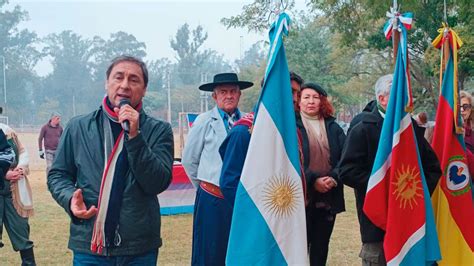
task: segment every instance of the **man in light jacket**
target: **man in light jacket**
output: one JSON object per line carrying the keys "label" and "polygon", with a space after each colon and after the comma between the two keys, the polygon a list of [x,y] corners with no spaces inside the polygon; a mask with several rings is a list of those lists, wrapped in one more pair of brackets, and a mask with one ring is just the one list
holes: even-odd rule
{"label": "man in light jacket", "polygon": [[212,109],[198,116],[189,133],[183,153],[182,163],[187,174],[197,189],[194,211],[193,230],[192,265],[224,265],[225,261],[230,225],[231,213],[219,187],[219,180],[221,172],[222,162],[218,150],[233,125],[242,115],[237,107],[241,94],[241,90],[251,87],[254,83],[238,80],[236,73],[222,73],[214,76],[214,82],[199,86],[201,91],[212,91],[212,96],[217,105]]}

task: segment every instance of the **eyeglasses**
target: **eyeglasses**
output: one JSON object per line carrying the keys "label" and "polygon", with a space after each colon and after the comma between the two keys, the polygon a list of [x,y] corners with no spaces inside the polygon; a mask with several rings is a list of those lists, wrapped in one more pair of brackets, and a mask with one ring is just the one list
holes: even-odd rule
{"label": "eyeglasses", "polygon": [[471,104],[464,104],[460,106],[461,110],[466,110],[471,109],[472,105],[471,107]]}

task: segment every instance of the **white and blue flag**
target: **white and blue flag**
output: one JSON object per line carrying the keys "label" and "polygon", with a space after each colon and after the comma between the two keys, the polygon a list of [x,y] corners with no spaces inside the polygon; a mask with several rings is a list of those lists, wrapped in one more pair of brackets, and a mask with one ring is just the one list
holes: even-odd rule
{"label": "white and blue flag", "polygon": [[236,196],[228,247],[226,261],[226,265],[308,265],[305,209],[303,185],[301,174],[295,114],[293,105],[289,73],[282,39],[283,34],[287,35],[290,19],[287,14],[282,13],[270,29],[270,49],[263,87],[257,108],[251,139]]}

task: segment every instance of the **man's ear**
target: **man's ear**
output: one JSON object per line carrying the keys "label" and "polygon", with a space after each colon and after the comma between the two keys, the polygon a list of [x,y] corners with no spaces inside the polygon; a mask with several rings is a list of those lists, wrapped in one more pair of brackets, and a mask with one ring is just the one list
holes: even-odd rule
{"label": "man's ear", "polygon": [[379,95],[377,97],[377,101],[381,107],[382,106],[385,110],[387,108],[388,104],[388,102],[389,96]]}
{"label": "man's ear", "polygon": [[383,95],[378,95],[378,99],[377,99],[379,103],[380,104],[384,104],[385,102],[385,96]]}

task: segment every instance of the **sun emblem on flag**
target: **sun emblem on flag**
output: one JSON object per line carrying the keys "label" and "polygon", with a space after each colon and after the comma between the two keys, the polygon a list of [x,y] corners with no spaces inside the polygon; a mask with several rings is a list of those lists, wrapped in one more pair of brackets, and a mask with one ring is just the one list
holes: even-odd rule
{"label": "sun emblem on flag", "polygon": [[400,208],[404,209],[409,205],[412,210],[415,205],[418,205],[416,197],[422,198],[422,190],[420,174],[419,170],[415,168],[410,168],[410,166],[405,167],[403,164],[401,168],[396,171],[396,180],[392,183],[395,187],[393,192],[396,196],[396,200],[400,200]]}
{"label": "sun emblem on flag", "polygon": [[268,180],[268,184],[263,191],[263,200],[265,209],[279,218],[283,218],[289,216],[296,208],[296,202],[299,197],[297,193],[298,183],[287,175],[276,175]]}

